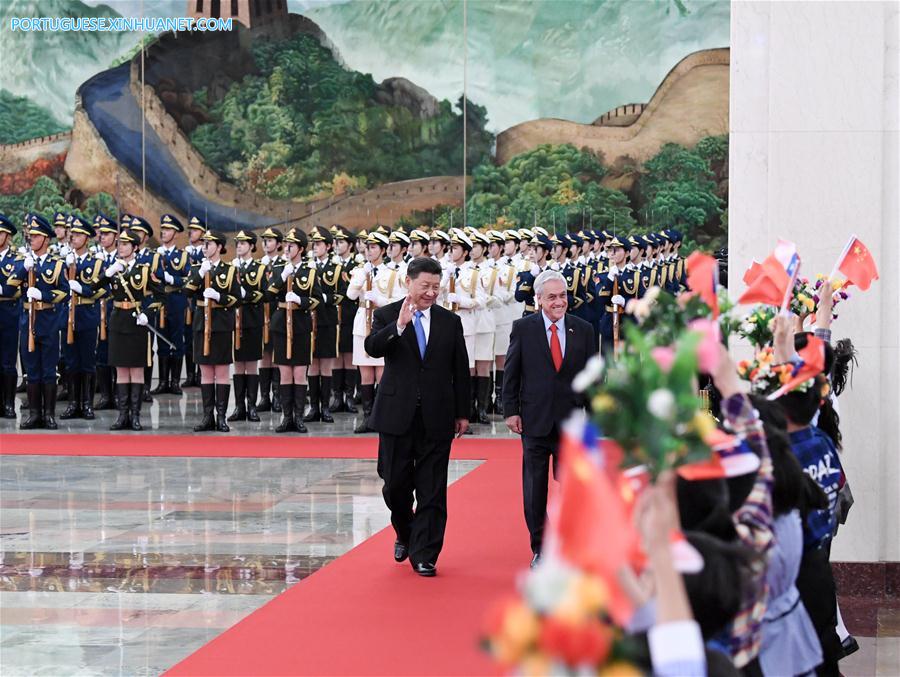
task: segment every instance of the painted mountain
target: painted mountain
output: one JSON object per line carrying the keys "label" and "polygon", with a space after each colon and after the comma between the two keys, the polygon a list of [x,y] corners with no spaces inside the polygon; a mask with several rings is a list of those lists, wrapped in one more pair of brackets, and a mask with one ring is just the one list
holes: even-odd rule
{"label": "painted mountain", "polygon": [[11,17],[119,17],[120,13],[106,5],[91,6],[78,0],[1,0],[0,5],[0,23],[3,27],[3,66],[0,70],[0,88],[20,97],[25,97],[48,111],[60,123],[71,125],[74,108],[74,94],[79,85],[92,76],[108,68],[113,62],[129,53],[138,43],[142,36],[136,33],[124,32],[30,32],[9,30]]}

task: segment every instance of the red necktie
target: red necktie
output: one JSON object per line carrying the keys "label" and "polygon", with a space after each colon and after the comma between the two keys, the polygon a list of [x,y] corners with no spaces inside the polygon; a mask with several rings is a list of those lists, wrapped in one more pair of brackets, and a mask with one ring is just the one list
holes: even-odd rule
{"label": "red necktie", "polygon": [[563,360],[561,345],[558,337],[556,324],[551,324],[550,329],[551,331],[550,346],[552,360],[556,371],[560,371]]}

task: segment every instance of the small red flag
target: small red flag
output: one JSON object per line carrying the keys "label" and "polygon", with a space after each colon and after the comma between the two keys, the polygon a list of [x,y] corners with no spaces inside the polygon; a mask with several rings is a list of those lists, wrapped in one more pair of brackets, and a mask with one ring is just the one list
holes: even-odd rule
{"label": "small red flag", "polygon": [[754,259],[748,268],[745,272],[742,279],[745,285],[750,286],[762,272],[762,265]]}
{"label": "small red flag", "polygon": [[695,251],[686,260],[688,272],[687,277],[687,284],[690,289],[698,294],[703,301],[711,308],[714,318],[718,317],[719,313],[718,297],[716,292],[718,280],[718,261],[710,255]]}
{"label": "small red flag", "polygon": [[768,400],[774,400],[790,391],[800,384],[814,377],[823,371],[825,363],[825,345],[823,340],[813,336],[809,336],[805,347],[797,352],[803,362],[790,379],[777,390],[768,396]]}
{"label": "small red flag", "polygon": [[847,280],[863,291],[867,290],[873,280],[880,279],[874,259],[866,246],[857,237],[852,237],[836,268],[846,276]]}
{"label": "small red flag", "polygon": [[739,303],[744,304],[759,303],[767,305],[781,306],[785,297],[787,290],[791,283],[791,278],[780,261],[774,255],[770,255],[760,266],[759,272],[739,299]]}

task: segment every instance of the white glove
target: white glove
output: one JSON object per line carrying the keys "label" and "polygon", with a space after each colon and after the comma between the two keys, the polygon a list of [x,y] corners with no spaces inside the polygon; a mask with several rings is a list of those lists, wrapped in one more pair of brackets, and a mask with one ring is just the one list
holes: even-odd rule
{"label": "white glove", "polygon": [[200,266],[199,273],[202,278],[212,269],[212,265],[209,259],[204,259]]}
{"label": "white glove", "polygon": [[82,286],[77,280],[73,280],[68,283],[70,288],[75,294],[82,295]]}
{"label": "white glove", "polygon": [[107,267],[105,273],[106,277],[110,278],[114,277],[117,273],[122,272],[124,268],[123,264],[118,259],[114,263]]}
{"label": "white glove", "polygon": [[295,269],[292,263],[288,262],[283,268],[281,275],[281,279],[286,282],[289,276],[294,275]]}
{"label": "white glove", "polygon": [[459,294],[455,293],[449,293],[447,296],[447,302],[453,304],[459,304],[460,300]]}
{"label": "white glove", "polygon": [[609,280],[613,280],[617,277],[619,273],[619,269],[614,264],[609,268],[607,276]]}
{"label": "white glove", "polygon": [[369,290],[364,293],[364,300],[371,302],[377,302],[378,298],[378,293],[374,290]]}
{"label": "white glove", "polygon": [[374,270],[374,266],[373,265],[370,261],[366,261],[366,262],[363,267],[364,271],[366,274],[370,274]]}
{"label": "white glove", "polygon": [[65,263],[68,267],[69,266],[75,263],[75,257],[74,253],[70,252],[65,257]]}
{"label": "white glove", "polygon": [[541,272],[541,270],[539,266],[535,264],[533,264],[530,269],[530,272],[532,276],[537,277]]}
{"label": "white glove", "polygon": [[61,244],[59,250],[59,255],[63,257],[67,257],[71,252],[72,251],[68,244]]}
{"label": "white glove", "polygon": [[36,301],[41,301],[43,297],[41,292],[38,288],[34,287],[29,287],[27,290],[26,295],[29,300]]}
{"label": "white glove", "polygon": [[147,326],[149,323],[147,316],[144,313],[140,313],[136,318],[136,322],[138,326]]}
{"label": "white glove", "polygon": [[625,300],[623,296],[619,295],[614,295],[611,299],[612,304],[623,307],[625,306]]}
{"label": "white glove", "polygon": [[164,274],[164,279],[166,283],[166,284],[173,285],[174,283],[174,278],[170,273],[166,272]]}
{"label": "white glove", "polygon": [[27,255],[24,260],[23,264],[26,271],[31,271],[35,264],[35,258],[31,255]]}
{"label": "white glove", "polygon": [[159,246],[156,251],[160,254],[164,254],[165,253],[165,249],[163,246]]}
{"label": "white glove", "polygon": [[0,297],[4,296],[3,287],[1,283],[0,286]]}
{"label": "white glove", "polygon": [[246,291],[242,285],[240,288],[241,295],[241,299],[247,298],[246,297]]}
{"label": "white glove", "polygon": [[491,309],[499,307],[501,304],[500,300],[494,296],[488,296],[486,303],[487,308],[491,308]]}
{"label": "white glove", "polygon": [[269,256],[268,255],[264,255],[260,260],[262,264],[267,265],[269,264],[271,260]]}
{"label": "white glove", "polygon": [[221,297],[220,293],[216,290],[210,287],[205,289],[204,288],[203,297],[206,299],[211,299],[214,301],[219,301]]}
{"label": "white glove", "polygon": [[290,291],[286,293],[285,298],[286,302],[290,303],[299,304],[303,303],[301,297],[294,292]]}

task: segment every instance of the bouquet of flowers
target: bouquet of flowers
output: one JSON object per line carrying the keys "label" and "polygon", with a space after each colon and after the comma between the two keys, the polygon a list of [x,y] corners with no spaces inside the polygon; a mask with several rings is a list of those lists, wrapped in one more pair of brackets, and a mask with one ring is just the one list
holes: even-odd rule
{"label": "bouquet of flowers", "polygon": [[634,316],[641,328],[653,346],[665,346],[673,344],[691,321],[700,318],[708,317],[711,313],[709,306],[696,294],[684,293],[677,296],[663,292],[657,287],[651,287],[642,298],[629,300],[626,306],[626,312]]}
{"label": "bouquet of flowers", "polygon": [[800,317],[804,317],[814,312],[816,304],[810,291],[810,283],[807,277],[798,277],[795,281],[791,294],[791,298],[789,302],[789,308],[792,313]]}
{"label": "bouquet of flowers", "polygon": [[[767,346],[757,352],[753,359],[740,361],[737,365],[738,373],[741,378],[750,382],[752,393],[762,396],[770,395],[790,381],[792,377],[796,374],[799,367],[791,362],[775,364],[774,350],[771,346]],[[809,379],[790,389],[800,392],[806,392],[814,383],[814,379]]]}
{"label": "bouquet of flowers", "polygon": [[708,458],[710,453],[709,440],[715,429],[715,422],[702,408],[697,387],[696,374],[711,353],[718,351],[717,335],[712,336],[700,331],[683,330],[673,346],[655,345],[657,339],[631,324],[625,327],[628,348],[615,363],[606,364],[599,356],[590,361],[573,382],[574,390],[587,393],[591,416],[605,436],[616,441],[623,449],[625,467],[645,465],[652,478],[667,469]]}
{"label": "bouquet of flowers", "polygon": [[601,675],[623,677],[642,674],[627,658],[633,653],[628,640],[607,613],[610,590],[603,579],[570,566],[558,558],[549,558],[538,567],[528,572],[520,585],[522,595],[508,598],[495,605],[488,614],[482,645],[502,667],[523,675]]}
{"label": "bouquet of flowers", "polygon": [[726,288],[720,287],[717,291],[719,310],[719,327],[724,343],[727,346],[732,335],[739,332],[742,324],[742,322],[735,314],[734,310],[736,306],[729,296]]}
{"label": "bouquet of flowers", "polygon": [[744,319],[738,330],[739,335],[748,340],[759,350],[772,343],[773,337],[772,323],[778,311],[773,306],[763,305],[755,307]]}
{"label": "bouquet of flowers", "polygon": [[[832,319],[837,319],[838,315],[833,311],[841,301],[847,300],[850,296],[846,290],[847,284],[847,280],[834,280],[832,283],[832,298],[833,302]],[[807,293],[810,294],[815,306],[812,314],[818,313],[818,309],[820,298],[819,290],[824,283],[826,278],[823,274],[818,274],[813,285],[807,287]]]}

